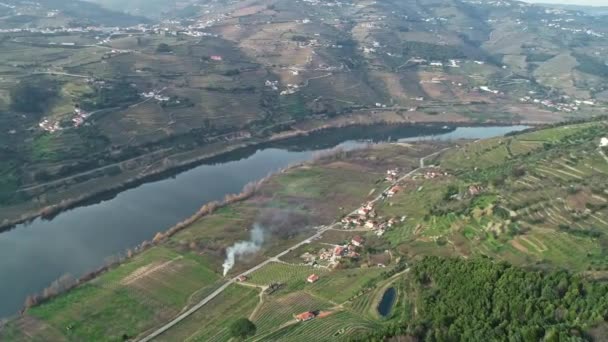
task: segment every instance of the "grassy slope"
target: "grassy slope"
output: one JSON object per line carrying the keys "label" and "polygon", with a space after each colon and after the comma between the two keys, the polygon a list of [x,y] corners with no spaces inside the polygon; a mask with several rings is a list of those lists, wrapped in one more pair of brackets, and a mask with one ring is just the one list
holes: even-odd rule
{"label": "grassy slope", "polygon": [[[539,263],[557,265],[577,271],[601,272],[605,263],[604,240],[608,226],[604,178],[608,170],[608,164],[597,150],[597,145],[606,125],[602,122],[561,127],[504,138],[498,138],[469,143],[453,152],[446,153],[438,164],[451,175],[435,180],[418,179],[408,185],[411,190],[401,193],[383,205],[380,212],[392,215],[405,214],[409,216],[404,226],[388,233],[387,237],[393,245],[408,246],[409,254],[430,253],[445,255],[468,255],[483,254],[507,260],[516,264],[530,265]],[[458,186],[462,200],[445,200],[444,195],[449,186]],[[477,197],[467,194],[468,185],[480,184],[485,192]],[[506,219],[497,212],[504,209],[508,211]]]}

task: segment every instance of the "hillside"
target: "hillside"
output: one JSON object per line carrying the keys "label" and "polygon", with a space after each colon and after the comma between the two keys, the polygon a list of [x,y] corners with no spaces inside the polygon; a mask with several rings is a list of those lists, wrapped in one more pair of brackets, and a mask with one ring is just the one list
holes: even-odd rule
{"label": "hillside", "polygon": [[608,45],[606,18],[585,15],[581,12],[549,9],[511,1],[325,1],[258,0],[230,1],[130,2],[126,8],[114,1],[74,2],[55,0],[38,4],[17,0],[6,1],[0,8],[0,124],[0,166],[0,213],[6,224],[51,210],[47,207],[76,200],[160,172],[234,145],[264,141],[276,134],[297,133],[323,126],[337,126],[361,122],[489,122],[542,124],[606,114],[608,69],[605,58]]}
{"label": "hillside", "polygon": [[[29,298],[26,314],[8,323],[0,332],[0,339],[27,341],[42,336],[56,340],[116,340],[143,337],[208,296],[209,303],[159,336],[158,340],[229,340],[228,326],[237,318],[248,317],[258,327],[253,341],[271,341],[313,338],[325,341],[401,335],[416,336],[427,341],[448,338],[479,340],[484,336],[520,338],[578,337],[582,340],[599,340],[606,328],[606,235],[608,231],[607,158],[603,143],[608,124],[601,120],[525,132],[505,137],[456,143],[383,144],[360,150],[321,155],[316,161],[289,169],[246,189],[242,195],[228,198],[228,205],[206,205],[197,216],[129,253],[123,263],[94,278],[86,277],[77,284],[64,279],[39,297]],[[236,259],[234,268],[225,269],[226,248],[239,241],[250,241],[250,252]],[[388,288],[395,288],[394,307],[383,318],[376,309]],[[308,322],[296,322],[294,315],[311,310],[316,317]],[[504,310],[487,306],[488,301],[507,306]],[[66,294],[55,296],[59,290],[76,286]],[[254,237],[256,229],[262,229],[263,240]],[[460,318],[462,311],[471,312],[470,319]],[[306,281],[314,273],[319,280]]]}

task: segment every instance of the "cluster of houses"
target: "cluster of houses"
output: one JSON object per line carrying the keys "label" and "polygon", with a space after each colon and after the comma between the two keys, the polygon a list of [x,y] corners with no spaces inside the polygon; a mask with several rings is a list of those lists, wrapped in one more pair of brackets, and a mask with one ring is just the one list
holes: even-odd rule
{"label": "cluster of houses", "polygon": [[531,96],[524,96],[519,99],[520,102],[526,103],[530,103],[539,104],[544,106],[550,108],[560,111],[567,112],[571,112],[578,111],[582,105],[594,106],[596,104],[594,100],[575,100],[572,102],[557,102],[547,99],[543,99],[535,98]]}
{"label": "cluster of houses", "polygon": [[429,170],[424,173],[423,178],[427,180],[431,179],[435,179],[440,177],[444,177],[450,175],[446,172],[443,172],[437,169],[431,169],[433,170]]}
{"label": "cluster of houses", "polygon": [[299,85],[295,84],[287,84],[286,89],[280,92],[280,95],[288,95],[295,94],[299,89]]}
{"label": "cluster of houses", "polygon": [[74,115],[72,119],[73,124],[75,128],[80,127],[85,121],[89,114],[83,110],[79,107],[75,107],[74,110]]}
{"label": "cluster of houses", "polygon": [[54,132],[62,130],[62,129],[61,125],[59,121],[51,121],[48,119],[44,119],[39,123],[39,127],[43,130],[50,133],[54,133]]}
{"label": "cluster of houses", "polygon": [[[360,236],[356,236],[351,239],[350,243],[343,245],[336,245],[331,248],[322,248],[315,254],[305,253],[300,256],[307,264],[319,267],[318,261],[322,261],[326,262],[328,267],[333,267],[337,265],[340,260],[348,258],[355,259],[359,258],[360,255],[356,248],[363,247],[364,243],[364,239]],[[319,278],[316,274],[312,274],[307,278],[307,282],[312,283],[316,282]]]}
{"label": "cluster of houses", "polygon": [[[39,124],[39,126],[42,130],[50,133],[54,133],[62,130],[66,128],[61,124],[61,121],[57,120],[43,119]],[[86,119],[90,114],[78,107],[74,107],[74,114],[71,120],[74,128],[77,128],[84,124]]]}
{"label": "cluster of houses", "polygon": [[[385,233],[387,229],[391,228],[399,221],[395,218],[391,218],[387,220],[377,218],[377,214],[371,203],[368,203],[358,209],[355,214],[344,217],[341,221],[345,229],[360,228],[368,229],[375,232],[377,236],[381,236]],[[398,192],[401,191],[401,186],[395,185],[386,192],[386,197],[391,197]],[[354,246],[360,246],[356,240],[351,241]]]}
{"label": "cluster of houses", "polygon": [[276,81],[266,80],[265,85],[267,87],[273,90],[273,91],[277,91],[280,89],[278,88],[279,82],[275,80]]}
{"label": "cluster of houses", "polygon": [[365,204],[359,208],[357,210],[354,214],[344,217],[341,221],[345,228],[351,228],[355,226],[361,226],[365,224],[369,220],[374,219],[377,215],[376,211],[374,210],[373,203],[370,202]]}
{"label": "cluster of houses", "polygon": [[395,182],[398,178],[399,173],[399,169],[397,168],[393,169],[390,169],[386,171],[386,175],[385,180],[391,182]]}
{"label": "cluster of houses", "polygon": [[583,34],[594,37],[604,37],[604,34],[600,33],[588,28],[580,27],[578,28],[574,27],[562,26],[562,23],[571,23],[576,20],[572,18],[563,19],[565,18],[557,18],[549,21],[548,19],[541,19],[545,26],[553,29],[558,29],[564,31]]}
{"label": "cluster of houses", "polygon": [[153,99],[159,102],[166,102],[170,100],[169,96],[162,95],[161,92],[165,89],[160,89],[162,90],[153,90],[149,92],[145,92],[140,94],[143,98],[149,99]]}

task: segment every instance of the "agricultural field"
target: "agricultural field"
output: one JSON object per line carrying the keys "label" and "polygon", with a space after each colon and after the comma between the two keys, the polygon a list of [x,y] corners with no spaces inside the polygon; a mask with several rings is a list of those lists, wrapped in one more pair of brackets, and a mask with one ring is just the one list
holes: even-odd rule
{"label": "agricultural field", "polygon": [[[207,296],[227,280],[221,276],[227,246],[249,239],[253,226],[264,230],[264,242],[255,253],[237,257],[235,266],[228,275],[235,275],[313,235],[313,226],[332,223],[345,211],[351,211],[359,204],[381,192],[388,185],[383,179],[387,169],[397,167],[410,170],[419,165],[419,158],[443,147],[442,143],[416,144],[377,145],[368,149],[326,154],[309,163],[286,170],[262,182],[246,199],[216,209],[171,236],[156,235],[151,247],[62,295],[34,306],[22,317],[1,331],[8,336],[21,336],[27,331],[31,340],[50,333],[70,339],[118,340],[124,336],[135,337],[165,322]],[[232,285],[212,302],[214,310],[201,310],[162,337],[168,339],[225,340],[230,319],[222,319],[229,310],[235,319],[242,315],[260,323],[259,337],[277,333],[278,327],[289,329],[294,323],[293,310],[321,310],[327,316],[328,326],[323,328],[326,334],[348,334],[376,324],[367,317],[357,318],[358,313],[336,307],[351,300],[383,275],[388,268],[359,268],[357,263],[345,263],[346,269],[329,269],[304,265],[302,261],[290,263],[280,260],[269,264],[250,275],[246,282]],[[330,246],[349,241],[356,233],[338,230],[328,231],[312,243],[318,246]],[[343,331],[336,328],[345,317],[356,318],[353,325]],[[277,292],[269,295],[261,292],[269,285],[277,282],[284,284]],[[306,278],[313,273],[320,275],[320,280],[314,284],[307,283]],[[234,311],[231,303],[240,303],[239,310]],[[214,322],[202,327],[199,320]],[[294,303],[283,307],[280,303]]]}
{"label": "agricultural field", "polygon": [[608,171],[608,161],[598,144],[605,130],[605,122],[594,122],[553,128],[506,137],[468,143],[452,151],[444,153],[439,161],[439,168],[448,175],[431,180],[415,176],[406,186],[406,190],[383,204],[379,212],[386,215],[407,215],[403,225],[386,233],[386,238],[395,246],[413,256],[428,253],[435,255],[485,255],[505,260],[517,265],[558,266],[581,272],[585,271],[600,277],[603,273],[606,261],[604,236],[608,221],[603,178]]}
{"label": "agricultural field", "polygon": [[[561,268],[597,279],[606,277],[605,237],[608,219],[605,176],[608,171],[608,157],[599,145],[607,126],[603,120],[522,132],[500,138],[461,142],[446,150],[442,144],[384,144],[363,149],[320,156],[314,161],[285,170],[259,184],[242,200],[213,210],[174,234],[157,236],[151,247],[65,294],[33,306],[19,319],[8,323],[0,334],[14,339],[30,333],[29,341],[43,334],[68,339],[118,340],[121,336],[142,336],[204,298],[228,280],[221,276],[227,246],[252,239],[253,230],[262,230],[266,238],[251,254],[235,257],[236,264],[227,274],[235,276],[284,251],[280,259],[272,260],[240,281],[232,283],[206,306],[162,335],[160,340],[228,340],[230,323],[240,318],[249,318],[258,328],[251,341],[290,340],[311,337],[339,340],[389,327],[412,316],[414,301],[420,294],[409,281],[410,268],[425,256],[478,258],[490,257],[513,265],[539,269]],[[395,223],[382,235],[363,227],[346,228],[339,223],[298,248],[289,248],[314,234],[314,226],[336,222],[359,205],[381,194],[390,183],[384,180],[387,170],[398,166],[402,174],[419,166],[419,158],[440,151],[426,161],[427,165],[401,181],[400,190],[392,196],[382,195],[374,208],[379,222],[392,217]],[[394,307],[386,317],[380,316],[377,309],[385,291],[392,287],[396,292]],[[349,249],[340,258],[330,261],[315,260],[323,253],[332,253],[338,245]],[[293,316],[308,311],[315,312],[316,318],[298,323]],[[350,244],[356,235],[362,237],[362,246],[354,247]],[[306,281],[312,273],[320,277],[312,283]]]}
{"label": "agricultural field", "polygon": [[251,288],[238,285],[231,285],[227,290],[213,300],[205,310],[199,310],[193,315],[165,334],[160,337],[158,341],[226,341],[230,339],[229,328],[230,323],[235,320],[242,317],[248,317],[257,305],[259,301],[258,290]]}
{"label": "agricultural field", "polygon": [[189,304],[190,298],[200,292],[206,292],[214,287],[219,277],[205,267],[195,256],[177,253],[165,248],[156,248],[145,252],[135,257],[128,263],[115,268],[90,282],[74,289],[67,294],[53,301],[39,305],[28,312],[33,322],[40,327],[40,332],[51,331],[62,332],[68,340],[118,340],[125,336],[134,336],[168,319],[178,313]]}
{"label": "agricultural field", "polygon": [[[475,3],[454,0],[317,2],[292,0],[184,1],[51,0],[40,2],[12,0],[0,7],[0,175],[0,215],[4,224],[130,181],[135,181],[211,153],[319,129],[371,123],[502,124],[548,125],[572,119],[586,120],[608,114],[606,53],[608,32],[605,18],[506,1]],[[457,142],[395,188],[386,179],[391,168],[400,176],[420,167],[420,158],[448,146],[444,143],[374,145],[365,150],[335,152],[274,175],[219,204],[208,204],[192,219],[158,235],[97,276],[78,282],[66,279],[38,296],[30,297],[23,314],[0,328],[0,340],[127,340],[144,336],[226,284],[227,288],[206,306],[160,337],[165,340],[228,341],[231,321],[248,316],[259,328],[252,340],[341,340],[390,326],[415,311],[410,306],[428,290],[392,278],[429,256],[495,259],[530,269],[563,268],[594,280],[608,277],[608,181],[608,151],[600,143],[608,126],[605,121],[590,121],[492,139]],[[377,316],[377,304],[388,285],[397,288],[396,313],[383,318]],[[314,320],[297,323],[292,314],[308,310],[316,311]],[[264,262],[268,262],[237,284],[232,278]],[[270,294],[264,291],[276,281],[284,286]],[[311,272],[320,276],[316,283],[305,282]],[[373,213],[363,204],[374,199]],[[418,274],[414,280],[425,285],[426,278]],[[314,235],[314,241],[292,248]]]}

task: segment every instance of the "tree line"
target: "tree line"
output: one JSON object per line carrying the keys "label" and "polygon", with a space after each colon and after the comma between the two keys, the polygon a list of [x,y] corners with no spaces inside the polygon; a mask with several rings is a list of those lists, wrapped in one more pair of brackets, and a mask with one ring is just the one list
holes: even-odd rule
{"label": "tree line", "polygon": [[426,257],[412,267],[409,292],[415,312],[397,317],[413,317],[407,320],[401,318],[389,324],[384,328],[353,339],[359,341],[382,341],[395,336],[407,336],[427,341],[592,341],[594,337],[589,334],[590,329],[605,322],[608,317],[608,284],[587,280],[580,276],[563,271],[542,272],[522,269],[502,262],[496,262],[484,257],[470,260],[434,257]]}

